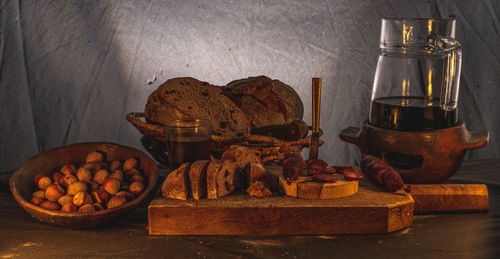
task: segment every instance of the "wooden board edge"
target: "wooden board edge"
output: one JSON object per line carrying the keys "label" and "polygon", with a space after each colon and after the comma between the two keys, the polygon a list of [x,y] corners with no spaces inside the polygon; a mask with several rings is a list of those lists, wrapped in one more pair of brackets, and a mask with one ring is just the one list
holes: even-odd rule
{"label": "wooden board edge", "polygon": [[[412,197],[415,202],[415,214],[447,213],[472,212],[489,212],[489,195],[487,185],[483,184],[450,184],[445,187],[449,187],[445,189],[435,188],[434,190],[432,185],[423,185],[414,193],[412,189]],[[453,187],[456,186],[463,186],[454,192]],[[467,187],[471,189],[467,193]]]}
{"label": "wooden board edge", "polygon": [[387,233],[398,231],[409,227],[413,225],[414,209],[415,202],[403,202],[396,206],[392,206],[388,208],[388,218]]}
{"label": "wooden board edge", "polygon": [[[150,235],[256,235],[260,236],[310,234],[318,235],[337,234],[377,234],[393,232],[411,226],[413,222],[413,213],[409,213],[413,208],[413,204],[409,203],[395,208],[379,207],[375,208],[363,207],[347,207],[342,210],[326,207],[250,208],[246,207],[228,208],[222,211],[218,208],[194,208],[172,207],[167,208],[153,207],[148,208],[149,219],[148,224]],[[194,220],[200,215],[204,215],[204,222]],[[308,219],[305,225],[303,219]]]}

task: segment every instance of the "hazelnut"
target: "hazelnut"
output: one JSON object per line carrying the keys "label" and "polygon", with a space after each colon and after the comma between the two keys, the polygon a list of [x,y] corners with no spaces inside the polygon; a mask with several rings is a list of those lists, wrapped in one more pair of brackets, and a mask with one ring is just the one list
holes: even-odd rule
{"label": "hazelnut", "polygon": [[138,164],[138,160],[135,158],[130,158],[126,160],[125,160],[123,164],[123,170],[126,171],[137,168]]}
{"label": "hazelnut", "polygon": [[109,166],[109,170],[111,170],[112,171],[121,169],[122,165],[121,161],[117,160],[113,160],[110,164]]}
{"label": "hazelnut", "polygon": [[58,183],[60,179],[63,175],[62,174],[58,172],[54,172],[52,175],[52,179],[54,183]]}
{"label": "hazelnut", "polygon": [[61,211],[64,212],[75,212],[77,211],[77,207],[75,205],[71,204],[66,204],[62,206]]}
{"label": "hazelnut", "polygon": [[107,192],[112,195],[116,194],[119,191],[120,187],[120,181],[117,180],[112,178],[107,178],[109,179],[106,179],[102,186],[103,189]]}
{"label": "hazelnut", "polygon": [[80,181],[85,182],[90,182],[92,179],[92,174],[90,169],[82,167],[81,167],[77,170],[76,175],[77,177]]}
{"label": "hazelnut", "polygon": [[32,203],[36,205],[39,205],[45,201],[45,199],[43,198],[37,197],[33,197],[31,200]]}
{"label": "hazelnut", "polygon": [[91,212],[95,212],[95,209],[93,205],[91,204],[86,204],[82,206],[78,209],[78,212],[83,212],[87,213]]}
{"label": "hazelnut", "polygon": [[65,175],[74,174],[76,173],[76,168],[74,164],[67,164],[62,167],[60,171],[61,171],[61,173]]}
{"label": "hazelnut", "polygon": [[[37,182],[37,185],[40,190],[45,190],[48,186],[52,184],[52,179],[46,176],[43,176],[39,178]],[[35,181],[37,180],[36,178]]]}
{"label": "hazelnut", "polygon": [[93,199],[96,203],[100,203],[103,204],[107,202],[109,198],[109,194],[104,190],[102,189],[98,189],[100,190],[93,191],[92,194]]}
{"label": "hazelnut", "polygon": [[36,198],[34,197],[39,198],[46,199],[45,195],[45,191],[37,191],[33,193],[33,198]]}
{"label": "hazelnut", "polygon": [[102,185],[108,177],[109,175],[108,171],[104,169],[102,169],[98,171],[94,174],[93,181],[98,183],[98,184]]}
{"label": "hazelnut", "polygon": [[82,164],[81,168],[86,168],[90,170],[93,174],[99,170],[103,169],[107,169],[108,167],[106,163],[88,163],[83,165]]}
{"label": "hazelnut", "polygon": [[79,181],[78,180],[74,175],[66,175],[62,177],[61,177],[59,181],[59,183],[63,186],[67,188],[70,185]]}
{"label": "hazelnut", "polygon": [[68,186],[67,191],[68,194],[70,195],[74,195],[79,192],[86,192],[87,190],[87,185],[83,182],[76,182]]}
{"label": "hazelnut", "polygon": [[139,182],[135,181],[137,182],[132,182],[129,187],[129,191],[133,194],[137,195],[141,194],[144,190],[144,184],[141,182]]}
{"label": "hazelnut", "polygon": [[90,152],[86,157],[86,163],[99,163],[104,161],[104,155],[100,152]]}
{"label": "hazelnut", "polygon": [[119,170],[114,170],[109,176],[109,178],[112,178],[117,180],[121,182],[123,182],[124,176],[123,172]]}
{"label": "hazelnut", "polygon": [[73,196],[71,195],[65,195],[61,197],[60,197],[57,202],[62,206],[66,205],[67,204],[73,204]]}
{"label": "hazelnut", "polygon": [[39,180],[43,177],[45,176],[38,174],[40,175],[36,175],[35,178],[35,183],[38,188]]}
{"label": "hazelnut", "polygon": [[115,194],[117,195],[114,196],[119,196],[124,197],[128,200],[127,201],[133,200],[135,197],[135,195],[127,191],[121,191]]}
{"label": "hazelnut", "polygon": [[65,190],[58,184],[52,184],[48,186],[45,191],[45,195],[47,200],[55,202],[61,197],[65,194]]}
{"label": "hazelnut", "polygon": [[104,208],[101,204],[97,203],[94,203],[92,206],[94,207],[95,211],[99,211],[104,209]]}
{"label": "hazelnut", "polygon": [[140,175],[133,175],[130,180],[132,182],[140,182],[144,183],[144,178]]}
{"label": "hazelnut", "polygon": [[81,206],[86,204],[90,204],[92,203],[92,199],[90,195],[87,193],[82,191],[77,193],[73,196],[73,204],[77,206]]}
{"label": "hazelnut", "polygon": [[110,198],[107,204],[107,208],[109,209],[122,206],[123,205],[126,203],[126,198],[121,196],[114,196]]}
{"label": "hazelnut", "polygon": [[125,171],[126,176],[130,178],[135,175],[141,175],[141,173],[136,169],[130,169],[132,170]]}
{"label": "hazelnut", "polygon": [[58,203],[51,201],[47,200],[43,202],[40,204],[40,208],[41,207],[45,209],[52,210],[58,210],[60,209],[60,205]]}
{"label": "hazelnut", "polygon": [[96,190],[100,189],[100,187],[98,183],[94,182],[89,182],[88,184],[87,182],[88,188],[88,190],[92,191],[96,191]]}

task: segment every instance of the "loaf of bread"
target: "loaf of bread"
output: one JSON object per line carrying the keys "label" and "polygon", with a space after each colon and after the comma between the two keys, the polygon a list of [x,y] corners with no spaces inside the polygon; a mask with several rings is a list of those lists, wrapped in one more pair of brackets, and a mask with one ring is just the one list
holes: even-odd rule
{"label": "loaf of bread", "polygon": [[297,92],[291,87],[278,80],[273,80],[265,76],[260,76],[237,80],[231,82],[224,87],[223,92],[230,99],[245,113],[249,120],[252,127],[258,127],[270,125],[288,123],[297,119],[301,120],[303,116],[304,110],[303,104]]}
{"label": "loaf of bread", "polygon": [[175,119],[205,119],[212,122],[213,130],[213,134],[227,138],[246,136],[250,134],[250,124],[246,114],[228,98],[222,94],[222,88],[193,78],[184,77],[170,79],[164,83],[149,96],[144,112],[146,120],[151,123],[162,124]]}
{"label": "loaf of bread", "polygon": [[206,196],[207,192],[207,182],[206,184],[207,168],[210,161],[208,160],[199,160],[194,162],[193,162],[190,168],[189,173],[189,178],[191,186],[191,195],[194,199],[198,200]]}
{"label": "loaf of bread", "polygon": [[185,200],[190,197],[191,190],[189,182],[189,171],[191,164],[189,163],[184,163],[178,168],[170,173],[162,185],[162,196],[166,198]]}

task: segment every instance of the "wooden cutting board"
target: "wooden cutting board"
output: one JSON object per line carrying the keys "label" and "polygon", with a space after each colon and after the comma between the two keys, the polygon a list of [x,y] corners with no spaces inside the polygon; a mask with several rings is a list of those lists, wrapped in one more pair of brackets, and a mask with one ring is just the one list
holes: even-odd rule
{"label": "wooden cutting board", "polygon": [[489,207],[488,190],[486,185],[482,184],[413,184],[411,194],[415,202],[415,213],[423,214],[425,213],[448,212],[473,212],[488,211]]}
{"label": "wooden cutting board", "polygon": [[202,199],[198,201],[192,199],[187,201],[168,199],[159,196],[152,201],[148,207],[148,223],[150,235],[277,235],[300,234],[347,234],[386,233],[396,231],[411,226],[413,222],[414,202],[410,195],[402,193],[391,194],[365,180],[359,182],[359,191],[351,196],[340,198],[323,200],[303,199],[286,196],[275,196],[268,198],[259,198],[251,197],[245,194],[227,196],[217,200]]}

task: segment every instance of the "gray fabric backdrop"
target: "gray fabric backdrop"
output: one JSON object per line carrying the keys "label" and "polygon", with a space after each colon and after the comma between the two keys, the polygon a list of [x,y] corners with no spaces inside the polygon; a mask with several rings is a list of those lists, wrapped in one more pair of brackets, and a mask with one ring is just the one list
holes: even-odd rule
{"label": "gray fabric backdrop", "polygon": [[[264,74],[293,86],[303,99],[305,106],[305,121],[311,122],[311,77],[323,77],[323,92],[321,126],[325,132],[325,144],[319,155],[330,163],[355,163],[359,158],[358,149],[337,139],[340,130],[348,126],[357,126],[368,117],[370,93],[378,54],[378,43],[381,17],[425,17],[444,18],[455,16],[457,20],[457,38],[462,44],[464,55],[459,110],[469,129],[486,129],[492,134],[489,146],[468,153],[467,159],[500,157],[500,90],[500,1],[418,1],[362,1],[342,0],[308,1],[294,0],[270,1],[224,0],[202,1],[40,1],[0,0],[0,104],[0,172],[13,169],[29,157],[53,147],[84,141],[108,141],[141,148],[138,131],[125,120],[125,114],[134,111],[143,111],[148,95],[164,81],[173,77],[190,76],[219,85],[241,78]],[[158,80],[151,85],[146,82],[155,76]]]}

